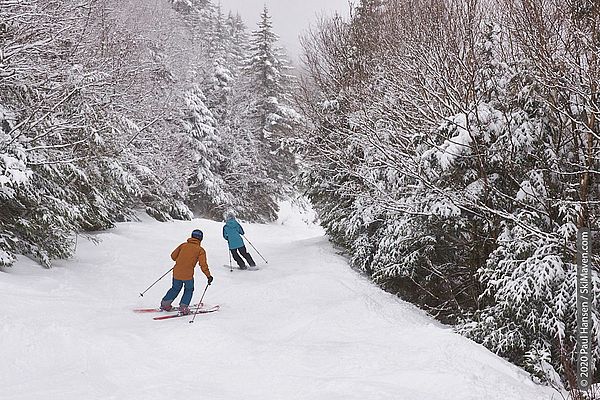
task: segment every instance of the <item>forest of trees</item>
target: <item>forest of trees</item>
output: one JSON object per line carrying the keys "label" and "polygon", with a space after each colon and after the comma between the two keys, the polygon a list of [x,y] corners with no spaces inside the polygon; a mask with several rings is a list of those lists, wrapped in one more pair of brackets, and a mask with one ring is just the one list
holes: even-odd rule
{"label": "forest of trees", "polygon": [[290,192],[290,182],[296,168],[290,153],[290,130],[300,118],[290,105],[294,82],[265,8],[255,31],[248,32],[239,16],[227,14],[208,0],[4,0],[0,9],[0,266],[11,266],[17,254],[29,255],[49,267],[52,259],[71,256],[78,233],[106,229],[133,216],[133,211],[140,208],[159,220],[188,219],[195,215],[219,219],[225,209],[235,209],[240,217],[261,222],[275,219],[279,200]]}
{"label": "forest of trees", "polygon": [[[303,74],[298,81],[278,42],[266,7],[253,30],[248,30],[238,15],[226,14],[210,0],[3,0],[0,9],[0,266],[11,266],[22,253],[49,267],[53,259],[71,256],[78,234],[110,228],[117,222],[131,219],[139,208],[160,221],[198,216],[219,219],[225,209],[235,209],[240,217],[254,221],[274,221],[280,200],[299,189],[309,197],[331,239],[348,253],[352,264],[385,289],[413,303],[547,383],[574,388],[576,243],[578,228],[600,226],[600,4],[592,0],[358,0],[348,20],[338,16],[323,19],[303,37]],[[599,337],[600,258],[593,257],[594,356],[600,361]]]}
{"label": "forest of trees", "polygon": [[[576,232],[580,226],[599,227],[600,184],[600,5],[595,1],[513,0],[490,2],[483,0],[362,0],[348,21],[338,17],[323,20],[304,37],[304,62],[309,73],[302,80],[300,107],[308,122],[302,138],[305,144],[301,180],[330,237],[349,252],[353,266],[367,273],[377,284],[424,308],[442,321],[455,325],[460,332],[552,384],[565,383],[574,389],[575,331]],[[599,360],[599,258],[593,261],[594,355]]]}

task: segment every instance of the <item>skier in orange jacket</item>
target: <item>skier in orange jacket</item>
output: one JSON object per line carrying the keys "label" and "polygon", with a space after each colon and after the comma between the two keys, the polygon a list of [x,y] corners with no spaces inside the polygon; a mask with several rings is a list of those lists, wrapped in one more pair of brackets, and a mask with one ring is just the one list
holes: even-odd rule
{"label": "skier in orange jacket", "polygon": [[173,308],[171,304],[179,294],[182,288],[185,287],[179,306],[179,312],[183,314],[190,314],[189,307],[194,289],[194,269],[197,263],[200,265],[202,272],[207,276],[209,286],[213,280],[207,262],[205,250],[201,246],[201,242],[203,238],[203,232],[200,230],[194,230],[190,238],[186,242],[181,244],[172,252],[171,257],[176,263],[173,269],[173,281],[172,286],[168,291],[162,300],[160,308],[165,311],[169,311]]}

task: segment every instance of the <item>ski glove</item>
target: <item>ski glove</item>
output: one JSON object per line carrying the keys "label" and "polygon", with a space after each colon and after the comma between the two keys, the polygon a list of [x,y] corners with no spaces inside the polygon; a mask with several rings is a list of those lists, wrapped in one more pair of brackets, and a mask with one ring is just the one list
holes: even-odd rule
{"label": "ski glove", "polygon": [[213,277],[211,276],[209,276],[208,279],[208,285],[212,285],[211,284],[213,280]]}

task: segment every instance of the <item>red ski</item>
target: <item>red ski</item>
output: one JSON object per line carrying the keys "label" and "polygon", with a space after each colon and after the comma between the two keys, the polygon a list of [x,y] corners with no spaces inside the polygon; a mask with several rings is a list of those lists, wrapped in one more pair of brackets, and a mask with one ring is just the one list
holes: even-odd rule
{"label": "red ski", "polygon": [[209,313],[218,311],[220,307],[221,306],[217,305],[207,308],[199,308],[197,312],[195,309],[189,308],[193,310],[190,314],[172,314],[163,316],[159,316],[152,318],[155,320],[162,320],[181,317],[188,316],[193,316],[194,314],[198,314]]}
{"label": "red ski", "polygon": [[[144,313],[163,312],[168,312],[159,308],[142,308],[140,309],[134,309],[133,311],[137,313]],[[179,307],[173,307],[169,312],[177,312],[179,311]],[[190,305],[190,309],[194,309],[199,306],[197,305],[199,304],[195,304],[191,306]],[[203,305],[201,302],[200,304],[201,308]]]}

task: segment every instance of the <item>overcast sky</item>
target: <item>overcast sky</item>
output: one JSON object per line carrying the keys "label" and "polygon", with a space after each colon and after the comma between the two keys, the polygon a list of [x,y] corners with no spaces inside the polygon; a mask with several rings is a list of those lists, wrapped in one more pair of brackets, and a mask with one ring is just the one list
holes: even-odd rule
{"label": "overcast sky", "polygon": [[282,45],[286,48],[291,59],[295,64],[301,50],[298,38],[301,33],[314,24],[318,15],[331,15],[336,11],[343,15],[348,15],[349,5],[349,0],[219,0],[215,0],[216,5],[220,2],[225,15],[230,10],[234,12],[239,12],[250,31],[255,30],[264,5],[266,4],[273,19],[274,30],[281,38]]}

